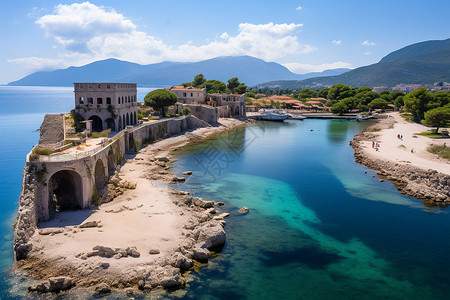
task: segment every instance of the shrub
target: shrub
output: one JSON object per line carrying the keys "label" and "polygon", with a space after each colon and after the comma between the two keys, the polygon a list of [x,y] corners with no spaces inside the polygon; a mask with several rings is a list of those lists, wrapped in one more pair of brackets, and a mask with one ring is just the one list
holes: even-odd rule
{"label": "shrub", "polygon": [[189,115],[191,112],[189,108],[188,107],[184,107],[181,111],[181,115]]}
{"label": "shrub", "polygon": [[446,159],[450,159],[450,147],[448,147],[444,144],[445,145],[432,145],[426,150],[431,153],[436,154],[441,157]]}
{"label": "shrub", "polygon": [[39,155],[49,155],[53,153],[53,151],[49,149],[36,149],[36,148],[32,150],[32,154]]}

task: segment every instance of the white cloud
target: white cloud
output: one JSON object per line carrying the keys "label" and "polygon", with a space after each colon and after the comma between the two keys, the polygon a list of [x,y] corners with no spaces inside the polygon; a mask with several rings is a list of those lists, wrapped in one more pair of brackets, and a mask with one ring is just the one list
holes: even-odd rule
{"label": "white cloud", "polygon": [[364,52],[364,55],[370,55],[373,53],[371,52],[368,51]]}
{"label": "white cloud", "polygon": [[98,59],[115,58],[145,64],[160,62],[165,60],[180,61],[198,61],[219,56],[234,55],[250,55],[266,60],[272,60],[284,57],[288,55],[309,53],[317,49],[307,44],[301,44],[296,35],[302,24],[276,24],[272,23],[262,24],[241,23],[238,28],[238,32],[234,37],[225,32],[212,41],[201,45],[195,45],[188,41],[178,46],[168,45],[160,39],[139,30],[133,22],[114,10],[101,6],[97,6],[89,2],[68,4],[61,4],[56,7],[54,13],[42,16],[36,22],[45,32],[47,36],[53,38],[59,52],[59,57],[55,59],[41,58],[23,58],[11,59],[10,62],[21,63],[32,62],[32,66],[44,68],[53,68],[59,63],[61,67],[72,65],[81,65]]}
{"label": "white cloud", "polygon": [[54,59],[35,57],[26,57],[28,58],[24,58],[8,59],[7,62],[10,63],[14,63],[22,65],[27,66],[28,69],[32,71],[39,70],[52,70],[63,67],[68,67],[68,65],[66,65],[62,59]]}
{"label": "white cloud", "polygon": [[366,46],[374,46],[377,45],[373,42],[368,41],[370,40],[365,40],[365,41],[361,43],[361,45]]}
{"label": "white cloud", "polygon": [[282,64],[286,67],[293,72],[299,74],[303,74],[311,72],[319,72],[330,69],[343,68],[353,68],[353,67],[350,63],[338,61],[339,62],[321,64],[321,65],[304,64],[296,63],[288,63]]}
{"label": "white cloud", "polygon": [[303,9],[303,7],[301,6],[299,6],[295,9],[299,11]]}
{"label": "white cloud", "polygon": [[334,40],[333,39],[332,44],[340,46],[341,44],[342,46],[342,40]]}

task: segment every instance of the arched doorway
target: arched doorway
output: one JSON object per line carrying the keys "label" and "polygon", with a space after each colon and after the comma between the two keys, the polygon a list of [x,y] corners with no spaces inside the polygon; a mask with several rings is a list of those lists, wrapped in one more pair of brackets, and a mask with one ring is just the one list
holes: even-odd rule
{"label": "arched doorway", "polygon": [[134,114],[134,124],[137,124],[137,115],[135,111]]}
{"label": "arched doorway", "polygon": [[126,127],[126,118],[124,114],[123,116],[123,129],[127,128]]}
{"label": "arched doorway", "polygon": [[107,125],[107,129],[111,129],[111,131],[115,131],[115,122],[113,118],[107,118],[105,121]]}
{"label": "arched doorway", "polygon": [[127,112],[126,117],[126,125],[130,125],[130,122],[129,115]]}
{"label": "arched doorway", "polygon": [[95,115],[92,116],[88,119],[91,120],[92,120],[92,131],[97,132],[103,131],[103,122],[101,118]]}
{"label": "arched doorway", "polygon": [[105,173],[105,168],[103,163],[101,159],[97,160],[95,167],[95,183],[98,193],[101,194],[101,192],[105,186],[107,181],[107,179]]}
{"label": "arched doorway", "polygon": [[114,154],[112,149],[110,147],[108,154],[107,160],[108,166],[108,176],[110,177],[114,175],[115,169]]}
{"label": "arched doorway", "polygon": [[83,204],[82,197],[83,194],[82,179],[80,175],[74,171],[68,170],[61,170],[52,175],[48,183],[49,199],[49,203],[48,207],[49,211],[49,218],[54,217],[55,213],[70,210],[81,209]]}
{"label": "arched doorway", "polygon": [[118,126],[119,128],[118,129],[119,131],[123,129],[122,126],[122,118],[123,117],[119,116]]}
{"label": "arched doorway", "polygon": [[241,115],[240,114],[239,106],[236,106],[235,109],[235,113],[233,114],[237,115]]}

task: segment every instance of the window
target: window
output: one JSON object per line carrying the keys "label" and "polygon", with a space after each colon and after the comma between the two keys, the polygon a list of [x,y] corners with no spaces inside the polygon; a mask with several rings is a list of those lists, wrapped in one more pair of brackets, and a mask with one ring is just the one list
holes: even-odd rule
{"label": "window", "polygon": [[87,98],[88,100],[88,104],[93,104],[93,98]]}
{"label": "window", "polygon": [[110,84],[107,84],[107,89],[110,89]]}
{"label": "window", "polygon": [[92,89],[92,84],[89,84],[88,88],[91,89]]}
{"label": "window", "polygon": [[99,105],[103,103],[102,98],[97,98],[97,104],[99,104]]}
{"label": "window", "polygon": [[84,104],[84,97],[79,97],[79,104]]}
{"label": "window", "polygon": [[111,104],[111,99],[112,98],[108,97],[106,99],[106,104],[109,105]]}
{"label": "window", "polygon": [[183,93],[183,97],[186,97],[186,93]]}
{"label": "window", "polygon": [[98,84],[98,89],[101,89],[102,87],[102,85],[100,84]]}

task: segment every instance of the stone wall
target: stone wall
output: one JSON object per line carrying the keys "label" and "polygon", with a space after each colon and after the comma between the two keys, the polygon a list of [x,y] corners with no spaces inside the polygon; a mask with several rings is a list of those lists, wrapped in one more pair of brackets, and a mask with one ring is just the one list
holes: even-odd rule
{"label": "stone wall", "polygon": [[230,107],[228,106],[220,106],[218,107],[217,108],[217,113],[219,118],[230,118],[232,116],[232,112]]}
{"label": "stone wall", "polygon": [[46,114],[44,118],[43,122],[40,127],[40,136],[39,143],[40,147],[45,148],[47,145],[50,149],[51,146],[64,141],[65,136],[64,133],[64,116],[61,114]]}
{"label": "stone wall", "polygon": [[196,105],[177,103],[176,106],[176,110],[178,114],[180,114],[183,108],[186,107],[190,109],[190,113],[194,116],[201,120],[202,120],[210,124],[216,124],[218,120],[218,116],[217,109],[213,107],[205,105]]}

